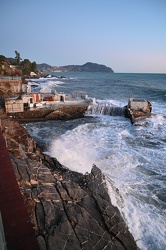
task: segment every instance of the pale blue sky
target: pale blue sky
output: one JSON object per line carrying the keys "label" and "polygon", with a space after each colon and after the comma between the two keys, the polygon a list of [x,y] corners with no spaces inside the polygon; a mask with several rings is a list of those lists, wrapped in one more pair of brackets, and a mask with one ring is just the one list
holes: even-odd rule
{"label": "pale blue sky", "polygon": [[103,64],[110,67],[116,72],[136,72],[159,73],[166,73],[166,0],[32,0],[1,0],[0,3],[0,38],[0,54],[10,57],[15,57],[15,50],[19,51],[22,58],[39,63],[47,63],[53,66],[57,66],[73,64],[77,64],[81,65],[87,62],[93,62]]}

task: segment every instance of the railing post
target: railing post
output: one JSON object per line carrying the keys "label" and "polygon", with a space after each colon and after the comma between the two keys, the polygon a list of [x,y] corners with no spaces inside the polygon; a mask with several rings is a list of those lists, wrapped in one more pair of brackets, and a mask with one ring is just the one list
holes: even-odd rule
{"label": "railing post", "polygon": [[1,213],[1,210],[0,213],[0,249],[3,250],[7,250],[7,247],[5,237],[3,225]]}

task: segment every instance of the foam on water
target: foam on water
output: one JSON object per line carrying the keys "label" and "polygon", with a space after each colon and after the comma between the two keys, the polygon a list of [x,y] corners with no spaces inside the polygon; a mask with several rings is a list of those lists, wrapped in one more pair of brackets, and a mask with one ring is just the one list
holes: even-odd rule
{"label": "foam on water", "polygon": [[[123,117],[98,116],[87,122],[79,125],[79,123],[65,133],[59,133],[57,126],[62,127],[61,123],[56,125],[51,121],[45,123],[39,129],[39,123],[30,127],[31,133],[38,139],[45,136],[45,140],[50,146],[48,151],[51,156],[56,157],[62,164],[75,171],[83,173],[90,172],[93,164],[97,165],[107,177],[107,181],[110,195],[112,201],[120,210],[140,248],[144,250],[164,250],[166,234],[165,230],[166,226],[165,220],[166,202],[164,194],[166,187],[164,183],[164,177],[166,181],[166,172],[165,168],[166,156],[164,153],[166,149],[166,123],[163,115],[159,114],[145,120],[145,126],[134,126],[130,124],[129,120]],[[76,121],[65,122],[63,126],[68,126]]]}
{"label": "foam on water", "polygon": [[87,132],[89,124],[85,125],[81,125],[74,129],[74,130],[67,132],[58,139],[53,142],[52,143],[49,151],[50,151],[51,156],[56,156],[57,159],[64,165],[75,171],[81,172],[83,173],[92,171],[91,170],[91,168],[94,163],[95,157],[96,154],[94,145],[90,135],[89,136]]}
{"label": "foam on water", "polygon": [[[118,206],[128,224],[129,228],[137,241],[141,249],[156,249],[164,249],[165,224],[164,215],[165,203],[159,199],[159,194],[162,188],[163,182],[157,179],[161,174],[165,174],[165,165],[166,159],[161,150],[162,144],[156,145],[156,149],[154,152],[154,138],[161,128],[159,127],[164,125],[163,117],[160,115],[151,118],[149,121],[149,127],[132,126],[125,118],[121,117],[117,125],[117,117],[100,117],[97,123],[89,123],[81,125],[65,133],[58,139],[53,142],[50,148],[50,154],[55,157],[64,165],[75,171],[84,173],[90,171],[93,164],[96,164],[108,178],[108,185],[110,192],[110,196],[114,204]],[[154,235],[154,228],[158,229]],[[153,149],[150,147],[153,140]],[[142,154],[142,148],[144,148],[144,154]]]}
{"label": "foam on water", "polygon": [[[152,104],[152,111],[155,115],[150,118],[143,121],[137,122],[136,126],[131,125],[130,121],[122,116],[115,117],[111,116],[95,116],[92,120],[89,116],[82,123],[82,120],[54,124],[53,121],[46,123],[38,129],[37,124],[33,132],[33,125],[27,125],[31,128],[31,133],[35,133],[38,139],[41,138],[49,143],[49,147],[48,152],[59,160],[62,164],[71,169],[83,173],[90,172],[93,164],[97,165],[107,177],[107,182],[112,203],[119,208],[141,250],[166,250],[166,224],[165,220],[166,216],[166,170],[165,166],[166,162],[166,135],[165,80],[165,76],[144,75],[120,74],[107,75],[93,74],[81,75],[81,74],[73,76],[71,72],[72,84],[69,80],[65,79],[64,84],[59,84],[56,89],[60,91],[70,92],[76,89],[81,89],[87,91],[90,96],[97,98],[98,104],[106,104],[124,107],[127,103],[129,97],[141,97],[149,100]],[[52,89],[58,79],[49,84]]]}
{"label": "foam on water", "polygon": [[97,99],[96,102],[100,104],[104,104],[113,105],[120,107],[124,107],[126,104],[127,103],[117,100],[113,99],[103,100]]}
{"label": "foam on water", "polygon": [[53,77],[49,78],[44,78],[34,79],[30,79],[32,80],[27,83],[32,86],[35,84],[37,86],[32,87],[32,90],[36,92],[52,93],[50,92],[53,90],[55,90],[55,88],[64,84],[66,82],[62,81],[65,79],[63,77],[63,80],[58,80],[60,79],[56,77]]}

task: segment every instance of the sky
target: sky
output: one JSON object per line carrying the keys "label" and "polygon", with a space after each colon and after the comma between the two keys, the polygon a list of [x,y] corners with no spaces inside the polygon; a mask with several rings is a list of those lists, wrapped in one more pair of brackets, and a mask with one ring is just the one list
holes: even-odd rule
{"label": "sky", "polygon": [[76,65],[81,65],[87,62],[103,64],[113,69],[115,73],[166,73],[166,0],[32,0],[0,0],[0,34],[0,54],[9,57],[15,57],[15,49],[19,52],[22,59],[28,59],[37,63],[46,63],[53,66]]}

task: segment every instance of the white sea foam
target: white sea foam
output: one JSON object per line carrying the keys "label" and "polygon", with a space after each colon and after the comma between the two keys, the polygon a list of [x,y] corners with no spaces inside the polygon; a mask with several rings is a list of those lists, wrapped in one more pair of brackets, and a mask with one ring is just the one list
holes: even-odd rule
{"label": "white sea foam", "polygon": [[[165,212],[166,210],[165,191],[165,181],[166,171],[165,167],[166,159],[166,113],[165,102],[162,95],[159,91],[160,85],[165,90],[165,80],[161,78],[156,92],[156,82],[146,81],[146,88],[144,88],[144,84],[133,76],[132,81],[125,75],[121,75],[115,74],[111,75],[109,81],[104,81],[103,76],[95,75],[96,80],[93,85],[92,78],[85,78],[82,85],[81,74],[77,79],[76,76],[72,82],[73,90],[83,88],[92,96],[97,98],[98,103],[108,104],[123,107],[127,104],[129,92],[134,96],[152,99],[152,111],[155,115],[137,124],[138,126],[131,125],[130,121],[122,116],[114,117],[98,115],[92,119],[88,116],[86,122],[76,121],[69,121],[66,123],[52,124],[49,131],[49,123],[45,123],[46,130],[40,128],[41,132],[34,130],[41,139],[50,140],[51,144],[49,152],[63,164],[73,170],[84,173],[90,172],[93,164],[96,164],[106,176],[108,180],[109,193],[113,204],[118,206],[130,230],[138,244],[141,250],[166,250]],[[64,91],[63,87],[69,87],[69,91],[72,89],[71,84],[65,79],[66,85],[58,86],[58,91]],[[67,130],[62,130],[63,125]],[[117,81],[111,81],[112,78]],[[62,133],[57,130],[61,129]],[[149,79],[149,76],[145,76]],[[116,100],[117,96],[119,100]]]}
{"label": "white sea foam", "polygon": [[[160,213],[159,209],[156,208],[155,203],[154,206],[150,200],[148,203],[147,190],[144,193],[143,186],[145,185],[142,180],[136,177],[137,180],[133,181],[133,175],[131,175],[129,179],[128,174],[130,172],[126,171],[121,172],[121,169],[119,169],[120,175],[121,175],[120,180],[112,177],[114,181],[113,185],[108,178],[107,184],[112,203],[119,208],[123,216],[139,247],[146,250],[150,249],[154,250],[159,249],[164,249],[164,244],[163,239],[166,235],[165,230],[166,223],[165,222],[165,215]],[[138,195],[139,191],[139,187],[140,185],[140,193],[142,190],[142,197]],[[144,196],[146,196],[145,199],[140,199]],[[118,176],[118,170],[115,175]],[[154,235],[154,227],[156,230]],[[149,192],[149,196],[151,195]]]}
{"label": "white sea foam", "polygon": [[[106,117],[101,117],[100,122],[93,124],[90,123],[81,125],[70,131],[69,131],[53,142],[49,151],[52,156],[55,156],[64,165],[75,171],[82,172],[80,173],[90,172],[92,165],[96,164],[111,181],[112,185],[108,180],[109,194],[114,205],[118,206],[128,224],[129,228],[138,244],[141,249],[150,250],[148,249],[157,250],[153,247],[153,243],[158,246],[158,249],[162,249],[164,243],[159,240],[163,238],[165,224],[164,220],[164,216],[160,213],[158,208],[159,204],[158,197],[151,193],[147,184],[153,186],[154,184],[154,176],[165,168],[166,157],[163,160],[162,153],[159,149],[155,151],[149,147],[144,147],[144,141],[148,130],[149,136],[153,137],[153,133],[150,133],[147,127],[134,127],[122,117],[120,124],[116,123],[116,118]],[[162,116],[152,118],[150,125],[157,133],[158,127],[163,124]],[[160,227],[157,233],[155,229],[155,236],[153,231],[156,226],[156,219],[159,223]],[[156,168],[156,166],[159,162],[160,157],[160,168]],[[141,143],[144,148],[144,155],[142,152]],[[135,141],[136,133],[139,140]]]}
{"label": "white sea foam", "polygon": [[104,104],[113,105],[120,107],[124,107],[127,103],[123,102],[119,100],[113,99],[103,100],[97,99],[96,102],[100,104]]}
{"label": "white sea foam", "polygon": [[91,140],[91,139],[86,132],[86,127],[83,131],[81,125],[74,130],[65,134],[58,139],[53,142],[51,146],[49,151],[51,156],[56,156],[57,159],[64,165],[75,171],[82,172],[80,173],[90,172],[92,166],[95,162],[94,161],[96,157],[95,156],[95,149]]}
{"label": "white sea foam", "polygon": [[165,120],[162,114],[157,114],[159,115],[155,115],[150,118],[150,120],[152,123],[154,127],[161,125],[164,125],[165,121]]}
{"label": "white sea foam", "polygon": [[66,82],[60,81],[48,81],[48,85],[56,85],[56,86],[64,84]]}

